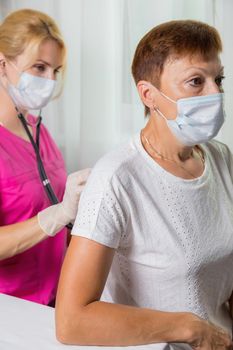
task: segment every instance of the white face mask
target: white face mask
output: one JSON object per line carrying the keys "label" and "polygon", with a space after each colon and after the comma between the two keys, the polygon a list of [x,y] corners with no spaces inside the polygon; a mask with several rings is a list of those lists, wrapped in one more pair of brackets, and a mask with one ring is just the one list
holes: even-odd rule
{"label": "white face mask", "polygon": [[17,87],[10,83],[8,83],[7,90],[13,101],[16,106],[21,109],[25,110],[29,110],[40,109],[47,105],[53,94],[56,84],[55,80],[39,77],[22,71]]}
{"label": "white face mask", "polygon": [[162,95],[170,101],[177,104],[177,109],[178,113],[175,120],[167,119],[159,109],[155,109],[166,121],[168,126],[171,131],[182,144],[189,146],[193,146],[200,143],[205,143],[217,135],[225,120],[223,101],[224,93],[218,93],[209,95],[178,99],[177,101],[172,100],[172,99],[160,92]]}

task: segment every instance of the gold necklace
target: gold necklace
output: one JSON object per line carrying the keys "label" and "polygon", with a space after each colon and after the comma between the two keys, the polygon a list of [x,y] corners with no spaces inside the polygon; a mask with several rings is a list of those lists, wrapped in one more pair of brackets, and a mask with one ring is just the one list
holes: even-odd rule
{"label": "gold necklace", "polygon": [[[194,178],[196,178],[196,176],[184,167],[176,162],[175,160],[164,157],[161,153],[154,148],[151,144],[147,138],[144,134],[142,130],[141,132],[141,136],[145,139],[146,142],[149,146],[162,160],[169,161],[174,163],[181,168],[188,174],[190,175]],[[204,167],[205,164],[205,160],[203,156],[202,155],[198,149],[197,151],[198,155],[200,158]]]}

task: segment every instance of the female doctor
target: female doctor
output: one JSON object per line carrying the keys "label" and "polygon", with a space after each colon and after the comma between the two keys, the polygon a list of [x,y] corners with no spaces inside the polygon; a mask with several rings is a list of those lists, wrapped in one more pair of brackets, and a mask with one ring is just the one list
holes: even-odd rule
{"label": "female doctor", "polygon": [[58,27],[52,19],[47,15],[37,11],[26,9],[11,13],[0,26],[0,227],[0,292],[44,304],[53,304],[55,297],[59,274],[66,248],[67,236],[67,231],[64,227],[74,220],[77,210],[80,193],[88,175],[88,170],[80,171],[69,176],[66,184],[67,175],[62,155],[45,127],[41,122],[41,117],[36,117],[28,113],[28,110],[41,110],[49,101],[53,95],[58,74],[64,72],[66,57],[66,49]]}

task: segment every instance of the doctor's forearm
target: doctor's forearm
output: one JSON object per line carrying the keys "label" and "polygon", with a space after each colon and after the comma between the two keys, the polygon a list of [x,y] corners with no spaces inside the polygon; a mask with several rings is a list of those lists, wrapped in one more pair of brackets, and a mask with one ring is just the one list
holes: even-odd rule
{"label": "doctor's forearm", "polygon": [[34,217],[23,222],[18,223],[4,226],[0,227],[0,260],[6,259],[23,252],[32,247],[44,239],[48,238],[48,235],[44,232],[43,232],[38,223],[37,216]]}

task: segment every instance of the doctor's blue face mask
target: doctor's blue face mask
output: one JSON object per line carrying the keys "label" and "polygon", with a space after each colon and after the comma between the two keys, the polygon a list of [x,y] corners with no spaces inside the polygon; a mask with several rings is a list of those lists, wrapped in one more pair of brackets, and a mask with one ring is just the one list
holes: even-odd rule
{"label": "doctor's blue face mask", "polygon": [[222,93],[184,98],[179,99],[175,101],[161,92],[159,91],[161,95],[171,102],[177,104],[177,117],[173,120],[167,119],[158,108],[153,108],[159,115],[165,119],[168,126],[171,131],[182,144],[188,146],[193,146],[200,143],[205,143],[217,135],[225,120],[224,103],[224,94]]}

